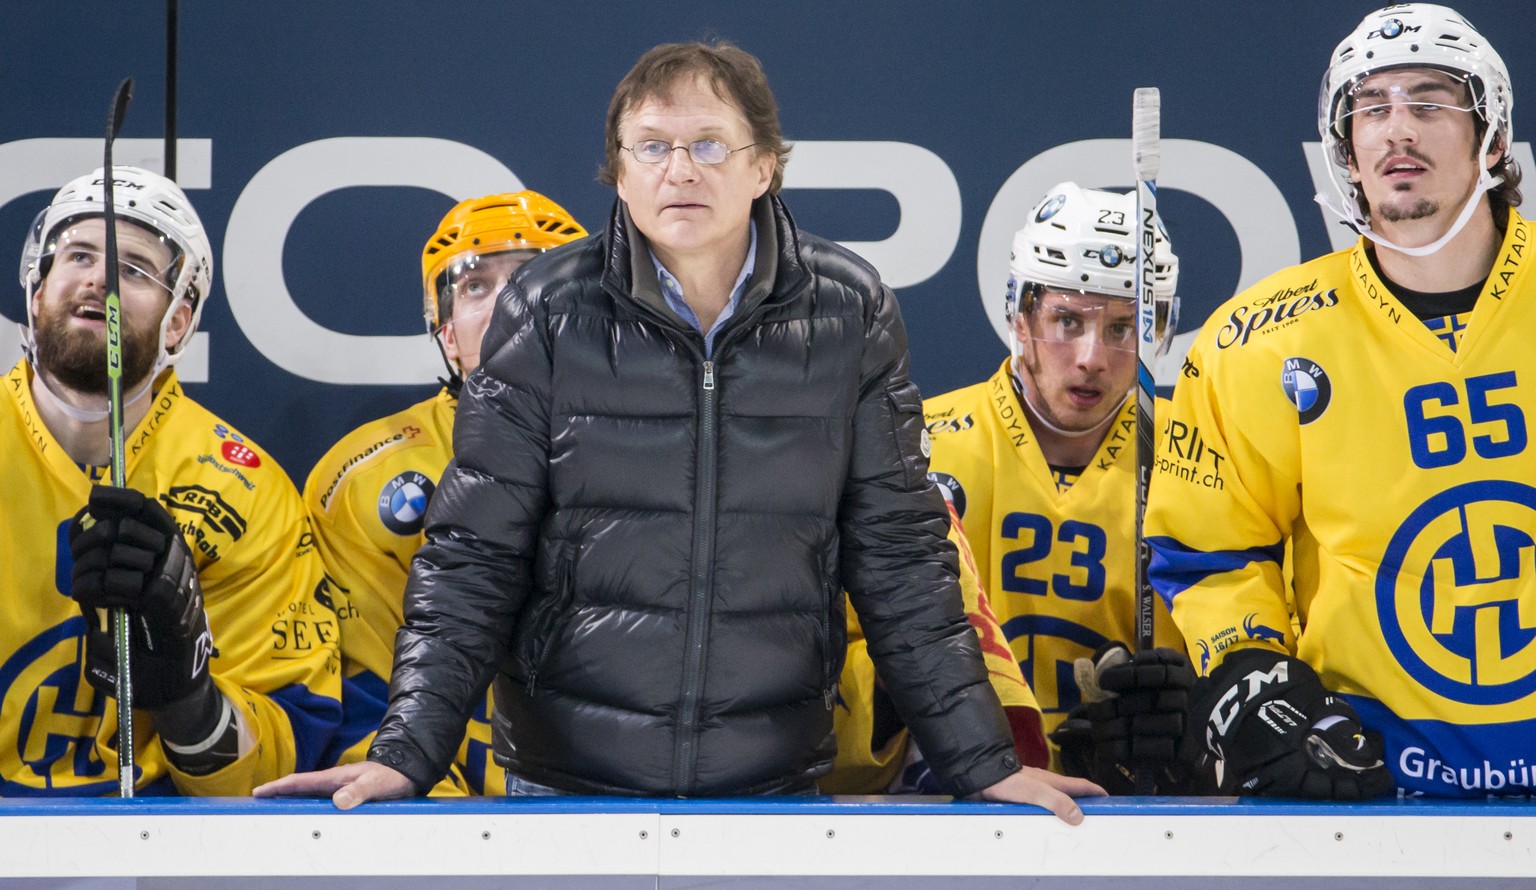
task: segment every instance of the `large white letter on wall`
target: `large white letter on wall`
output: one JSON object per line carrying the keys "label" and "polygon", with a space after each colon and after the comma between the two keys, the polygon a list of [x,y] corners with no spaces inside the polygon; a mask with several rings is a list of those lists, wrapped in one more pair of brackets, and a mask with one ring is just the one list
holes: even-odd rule
{"label": "large white letter on wall", "polygon": [[244,334],[267,359],[295,375],[326,383],[388,385],[430,383],[442,372],[441,360],[423,335],[398,336],[345,334],[319,325],[298,307],[282,273],[283,248],[290,226],[308,204],[331,191],[357,186],[402,186],[432,189],[459,200],[494,192],[522,190],[521,181],[497,159],[471,146],[449,140],[412,137],[346,137],[321,140],[298,146],[270,161],[246,185],[232,209],[224,241],[224,283],[232,311]]}
{"label": "large white letter on wall", "polygon": [[961,201],[958,181],[944,160],[926,148],[908,143],[881,141],[797,141],[785,173],[785,189],[871,189],[889,192],[897,201],[900,221],[895,232],[885,240],[870,242],[838,242],[870,262],[879,271],[884,282],[893,288],[914,286],[938,273],[951,257],[959,238],[961,222]]}

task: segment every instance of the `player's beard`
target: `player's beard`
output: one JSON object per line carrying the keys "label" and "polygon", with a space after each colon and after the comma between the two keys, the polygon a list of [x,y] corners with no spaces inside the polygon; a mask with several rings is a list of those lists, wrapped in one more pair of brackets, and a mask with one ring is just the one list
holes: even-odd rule
{"label": "player's beard", "polygon": [[1438,203],[1427,198],[1421,198],[1406,205],[1398,205],[1389,202],[1385,202],[1375,210],[1382,220],[1389,222],[1397,222],[1415,220],[1427,218],[1439,212],[1440,207]]}
{"label": "player's beard", "polygon": [[[64,387],[86,394],[106,396],[108,391],[106,346],[104,334],[71,325],[71,307],[61,303],[43,309],[34,319],[38,365]],[[158,325],[135,328],[125,313],[121,332],[123,349],[122,387],[125,392],[138,386],[153,369],[158,349]]]}

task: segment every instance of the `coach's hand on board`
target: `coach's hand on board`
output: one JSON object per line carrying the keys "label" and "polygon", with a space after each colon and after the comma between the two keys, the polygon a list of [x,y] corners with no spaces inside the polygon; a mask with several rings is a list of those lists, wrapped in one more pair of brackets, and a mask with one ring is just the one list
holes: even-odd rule
{"label": "coach's hand on board", "polygon": [[312,772],[296,773],[256,787],[251,794],[257,798],[330,796],[337,809],[348,810],[370,800],[386,800],[412,796],[418,793],[414,783],[402,773],[381,763],[364,761]]}

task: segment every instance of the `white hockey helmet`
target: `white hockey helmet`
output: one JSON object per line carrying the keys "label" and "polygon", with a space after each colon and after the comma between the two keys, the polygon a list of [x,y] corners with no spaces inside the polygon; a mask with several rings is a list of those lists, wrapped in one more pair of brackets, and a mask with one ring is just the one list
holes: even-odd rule
{"label": "white hockey helmet", "polygon": [[1419,254],[1431,252],[1460,230],[1477,198],[1501,181],[1485,171],[1461,219],[1443,239],[1425,248],[1401,249],[1372,233],[1356,199],[1356,185],[1351,181],[1348,115],[1351,91],[1363,78],[1392,68],[1432,68],[1452,75],[1468,83],[1474,110],[1486,124],[1479,157],[1485,157],[1497,137],[1507,153],[1512,146],[1512,90],[1506,65],[1492,46],[1462,15],[1449,7],[1420,3],[1391,5],[1367,15],[1333,52],[1319,92],[1318,126],[1327,159],[1336,174],[1330,179],[1342,203],[1332,204],[1320,195],[1318,200],[1367,236],[1404,252]]}
{"label": "white hockey helmet", "polygon": [[[1016,313],[1030,309],[1030,302],[1044,288],[1135,300],[1136,230],[1136,195],[1082,188],[1071,181],[1054,185],[1033,209],[1027,222],[1014,236],[1010,258],[1010,275],[1006,293],[1005,316],[1011,323]],[[1160,353],[1167,350],[1177,326],[1178,308],[1177,286],[1178,262],[1160,220],[1156,228],[1152,274]]]}
{"label": "white hockey helmet", "polygon": [[[175,279],[166,282],[172,299],[161,321],[155,374],[180,359],[198,326],[202,310],[210,291],[213,267],[212,248],[202,224],[184,192],[165,176],[135,167],[113,165],[113,201],[116,218],[135,223],[160,237],[172,250]],[[73,221],[103,215],[104,169],[99,167],[91,173],[77,178],[63,186],[31,226],[21,259],[20,280],[26,292],[28,321],[24,339],[28,354],[35,357],[32,298],[48,270],[59,234]],[[172,353],[165,346],[166,329],[176,308],[183,301],[193,308],[189,328]]]}

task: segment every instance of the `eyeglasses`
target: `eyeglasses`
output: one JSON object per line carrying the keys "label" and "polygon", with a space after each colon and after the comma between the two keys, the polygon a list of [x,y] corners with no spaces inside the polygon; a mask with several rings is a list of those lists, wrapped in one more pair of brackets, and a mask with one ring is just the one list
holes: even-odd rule
{"label": "eyeglasses", "polygon": [[714,166],[724,163],[733,153],[755,147],[757,142],[733,149],[718,140],[708,139],[695,141],[683,146],[674,146],[666,140],[641,140],[632,146],[619,146],[631,153],[639,163],[650,165],[662,164],[667,161],[675,150],[686,149],[693,162],[701,165]]}

